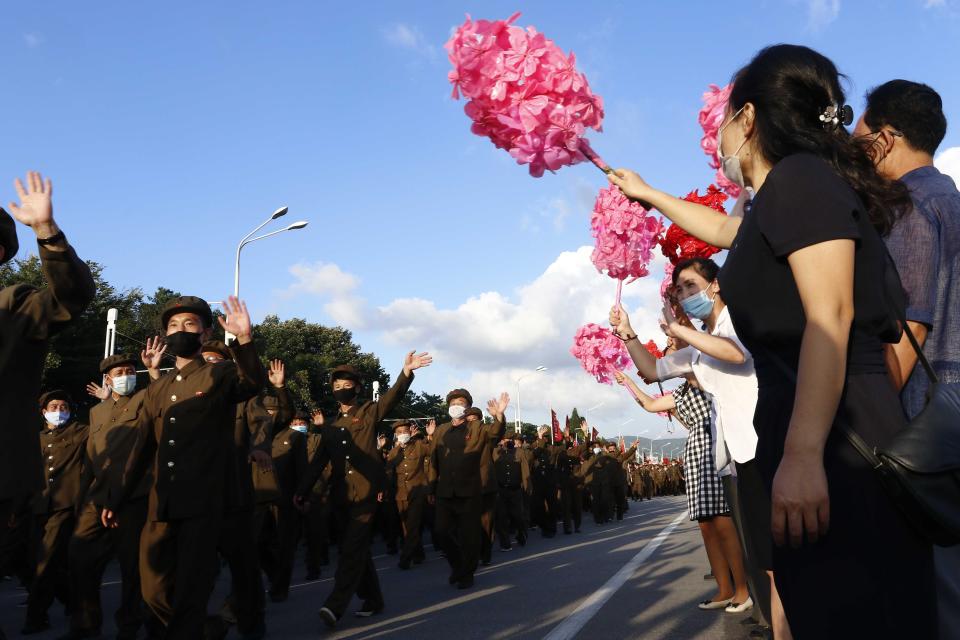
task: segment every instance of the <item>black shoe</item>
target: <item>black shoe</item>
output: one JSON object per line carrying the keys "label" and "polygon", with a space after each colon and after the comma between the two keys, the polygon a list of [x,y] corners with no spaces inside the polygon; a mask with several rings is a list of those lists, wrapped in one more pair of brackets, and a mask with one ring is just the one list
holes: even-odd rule
{"label": "black shoe", "polygon": [[338,618],[329,608],[325,607],[320,609],[319,614],[321,619],[328,628],[333,628],[337,624]]}
{"label": "black shoe", "polygon": [[573,531],[576,533],[581,533],[581,529],[579,528],[577,528]]}
{"label": "black shoe", "polygon": [[518,535],[517,542],[519,546],[524,547],[527,541],[527,536],[526,534]]}
{"label": "black shoe", "polygon": [[411,567],[411,561],[407,559],[401,559],[397,565],[399,569],[404,570],[409,570]]}
{"label": "black shoe", "polygon": [[566,535],[570,535],[572,534],[572,530],[570,529],[564,529],[564,534]]}
{"label": "black shoe", "polygon": [[378,602],[364,601],[363,605],[360,610],[355,611],[354,616],[361,618],[367,618],[382,612],[384,608],[383,602]]}
{"label": "black shoe", "polygon": [[458,583],[460,579],[459,574],[455,571],[450,574],[448,581],[449,585],[454,585]]}
{"label": "black shoe", "polygon": [[507,552],[512,551],[512,545],[510,545],[504,546],[502,545],[499,547],[501,552]]}
{"label": "black shoe", "polygon": [[314,581],[320,579],[321,573],[319,569],[314,570],[309,570],[306,575],[305,578],[306,581]]}
{"label": "black shoe", "polygon": [[543,533],[542,531],[542,537],[550,539],[554,538],[556,534],[555,532],[548,532],[544,531]]}
{"label": "black shoe", "polygon": [[481,565],[486,567],[491,565],[491,559],[484,559],[481,561]]}
{"label": "black shoe", "polygon": [[270,600],[275,603],[283,602],[287,600],[289,596],[289,592],[278,592],[271,591],[269,594]]}
{"label": "black shoe", "polygon": [[21,631],[21,635],[29,635],[42,632],[50,628],[49,618],[45,617],[43,619],[34,621],[27,621]]}
{"label": "black shoe", "polygon": [[473,576],[468,576],[463,578],[457,582],[457,588],[461,590],[469,589],[474,586],[474,580]]}

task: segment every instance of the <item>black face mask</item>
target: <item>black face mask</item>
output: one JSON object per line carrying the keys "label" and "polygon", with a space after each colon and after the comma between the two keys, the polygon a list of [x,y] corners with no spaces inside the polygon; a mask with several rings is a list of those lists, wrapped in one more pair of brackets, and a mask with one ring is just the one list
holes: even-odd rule
{"label": "black face mask", "polygon": [[515,443],[512,441],[508,441],[505,446],[509,450],[513,450],[515,447]]}
{"label": "black face mask", "polygon": [[185,358],[193,356],[198,352],[201,346],[201,334],[184,331],[180,331],[166,335],[165,340],[168,352],[175,356]]}
{"label": "black face mask", "polygon": [[349,388],[344,388],[333,391],[333,396],[336,401],[342,404],[349,404],[356,399],[358,392],[357,387],[353,387]]}

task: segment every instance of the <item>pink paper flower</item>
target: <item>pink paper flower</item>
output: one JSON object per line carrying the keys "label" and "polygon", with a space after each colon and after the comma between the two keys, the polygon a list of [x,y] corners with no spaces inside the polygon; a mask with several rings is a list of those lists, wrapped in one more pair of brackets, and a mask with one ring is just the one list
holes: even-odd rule
{"label": "pink paper flower", "polygon": [[666,300],[668,291],[672,285],[672,275],[675,269],[675,265],[671,262],[668,261],[665,266],[665,275],[660,288],[660,295],[661,299]]}
{"label": "pink paper flower", "polygon": [[702,97],[704,104],[698,115],[698,121],[704,133],[701,139],[701,148],[708,157],[708,164],[717,171],[715,183],[727,194],[735,198],[740,195],[740,187],[727,179],[719,169],[720,163],[718,154],[717,141],[718,132],[724,121],[727,107],[732,89],[732,83],[722,88],[712,83]]}
{"label": "pink paper flower", "polygon": [[638,203],[630,200],[614,185],[601,190],[597,197],[591,219],[592,234],[597,242],[591,258],[598,271],[607,273],[611,277],[619,280],[642,277],[648,274],[648,266],[653,257],[653,249],[657,246],[663,227],[659,218],[652,215]]}
{"label": "pink paper flower", "polygon": [[469,15],[445,45],[453,69],[448,74],[454,99],[462,96],[468,100],[465,111],[472,121],[471,132],[490,138],[497,148],[504,148],[521,164],[528,164],[531,176],[540,177],[547,170],[553,171],[588,159],[581,150],[586,128],[602,130],[603,100],[591,92],[586,80],[576,69],[574,55],[565,53],[544,35],[532,27],[524,29],[513,24],[520,14],[515,14],[506,20],[488,21],[473,21]]}
{"label": "pink paper flower", "polygon": [[574,343],[569,352],[579,360],[584,369],[600,383],[612,384],[614,372],[624,370],[631,362],[630,357],[622,341],[610,330],[594,323],[589,323],[578,330],[574,338]]}
{"label": "pink paper flower", "polygon": [[[659,392],[653,394],[650,398],[657,399],[670,395],[667,393]],[[670,418],[670,411],[662,411],[657,413],[657,415],[664,418]]]}

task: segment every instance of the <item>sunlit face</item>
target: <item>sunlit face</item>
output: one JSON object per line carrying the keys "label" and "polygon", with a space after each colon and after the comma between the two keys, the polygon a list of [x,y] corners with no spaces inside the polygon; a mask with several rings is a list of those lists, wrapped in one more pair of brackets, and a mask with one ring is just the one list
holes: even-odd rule
{"label": "sunlit face", "polygon": [[702,291],[707,290],[708,296],[712,297],[719,292],[719,284],[715,281],[709,282],[697,272],[695,268],[691,267],[680,272],[677,279],[677,284],[675,285],[676,299],[681,301],[694,295]]}
{"label": "sunlit face", "polygon": [[480,416],[474,415],[476,414],[470,414],[472,415],[467,415],[465,419],[466,419],[467,422],[474,422],[480,420]]}
{"label": "sunlit face", "polygon": [[183,312],[171,316],[167,323],[166,334],[169,335],[181,331],[203,334],[211,331],[209,328],[205,327],[202,318],[193,312]]}
{"label": "sunlit face", "polygon": [[357,384],[354,380],[347,378],[338,378],[333,381],[332,386],[333,390],[336,391],[343,389],[351,389],[357,386]]}
{"label": "sunlit face", "polygon": [[465,408],[465,409],[471,407],[466,398],[460,397],[455,397],[449,402],[449,406],[461,406]]}
{"label": "sunlit face", "polygon": [[410,427],[406,425],[396,427],[395,432],[395,436],[405,435],[409,435],[411,432]]}
{"label": "sunlit face", "polygon": [[136,375],[136,368],[131,364],[124,364],[112,368],[107,372],[107,376],[112,380],[121,377],[131,375]]}
{"label": "sunlit face", "polygon": [[70,404],[65,400],[59,399],[55,399],[49,401],[41,411],[41,413],[50,412],[70,412]]}
{"label": "sunlit face", "polygon": [[303,419],[299,418],[294,418],[289,425],[292,427],[307,427],[309,426],[307,421]]}

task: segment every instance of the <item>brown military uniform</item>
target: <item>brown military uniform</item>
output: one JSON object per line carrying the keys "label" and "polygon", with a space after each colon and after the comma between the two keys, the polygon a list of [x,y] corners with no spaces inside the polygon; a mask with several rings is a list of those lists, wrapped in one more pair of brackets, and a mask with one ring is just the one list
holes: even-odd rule
{"label": "brown military uniform", "polygon": [[[307,453],[307,436],[289,427],[276,430],[272,443],[272,468],[264,472],[254,465],[253,471],[259,478],[256,482],[258,498],[256,531],[260,554],[260,564],[270,583],[270,596],[276,601],[286,599],[292,577],[293,566],[299,533],[300,515],[293,505],[293,497],[299,484],[305,475],[308,462]],[[261,501],[270,498],[266,505]]]}
{"label": "brown military uniform", "polygon": [[139,390],[131,395],[108,398],[91,409],[89,434],[86,445],[83,468],[82,489],[77,525],[70,543],[70,563],[73,580],[73,614],[70,620],[72,630],[77,633],[91,633],[100,630],[103,618],[100,597],[100,586],[106,566],[116,556],[119,561],[122,579],[121,602],[115,616],[120,637],[135,637],[142,622],[142,601],[139,568],[139,540],[146,518],[147,500],[151,479],[147,473],[131,494],[130,499],[120,505],[118,529],[109,529],[102,526],[100,513],[103,506],[111,503],[111,497],[122,495],[122,479],[124,466],[138,439],[137,425],[146,390]]}
{"label": "brown military uniform", "polygon": [[321,428],[322,440],[297,493],[301,496],[308,496],[327,465],[331,465],[330,488],[333,514],[338,520],[341,536],[335,585],[324,605],[338,617],[342,616],[354,593],[374,605],[382,604],[383,598],[370,550],[373,519],[377,509],[376,495],[382,491],[385,479],[384,465],[377,447],[378,425],[399,405],[415,376],[401,373],[394,385],[375,402],[354,405]]}
{"label": "brown military uniform", "polygon": [[482,473],[484,452],[504,435],[505,425],[499,420],[486,424],[479,420],[465,422],[456,426],[449,422],[439,426],[433,436],[430,473],[437,499],[434,529],[434,536],[444,549],[452,569],[451,581],[471,581],[478,564],[481,550],[481,515],[484,480],[490,477]]}
{"label": "brown military uniform", "polygon": [[560,508],[559,497],[559,489],[560,479],[558,471],[558,466],[561,448],[548,442],[544,439],[539,439],[535,444],[533,450],[533,487],[531,503],[531,519],[538,527],[544,537],[553,537],[556,533],[557,516]]}
{"label": "brown military uniform", "polygon": [[388,472],[392,473],[396,479],[396,502],[402,526],[404,538],[399,561],[401,565],[408,566],[413,561],[422,561],[425,555],[421,535],[423,516],[429,492],[429,478],[430,448],[421,436],[413,438],[403,447],[396,445],[391,451],[387,459]]}
{"label": "brown military uniform", "polygon": [[582,496],[583,492],[582,481],[578,474],[580,463],[581,446],[577,445],[561,450],[557,460],[560,486],[560,506],[562,514],[564,533],[579,532],[582,524]]}
{"label": "brown military uniform", "polygon": [[71,248],[61,252],[39,245],[38,251],[47,288],[39,290],[26,284],[9,286],[0,290],[0,371],[0,406],[3,412],[3,424],[0,428],[0,515],[10,499],[41,489],[41,461],[37,428],[38,420],[36,399],[40,396],[40,385],[49,339],[80,315],[95,295],[95,286],[89,269]]}
{"label": "brown military uniform", "polygon": [[[328,464],[323,472],[319,481],[314,484],[309,499],[309,507],[303,517],[304,528],[307,548],[305,558],[308,579],[315,579],[320,576],[320,566],[329,564],[329,522],[331,507],[329,497],[331,468]],[[321,447],[322,435],[322,429],[311,426],[307,436],[307,454],[308,466],[312,463]]]}
{"label": "brown military uniform", "polygon": [[206,613],[206,604],[214,583],[217,569],[216,552],[221,525],[226,509],[236,506],[239,490],[227,480],[237,477],[231,469],[236,462],[234,435],[237,404],[255,396],[262,386],[264,377],[254,345],[250,343],[232,348],[235,362],[209,363],[198,356],[181,369],[170,371],[146,390],[143,408],[137,422],[141,438],[128,463],[124,481],[124,497],[133,493],[147,471],[152,470],[153,481],[149,495],[147,523],[141,537],[140,568],[144,600],[159,619],[167,624],[167,638],[196,637],[201,631]]}
{"label": "brown military uniform", "polygon": [[523,495],[530,487],[530,469],[528,460],[521,450],[513,448],[497,448],[494,452],[494,473],[498,486],[498,498],[496,506],[496,529],[501,549],[507,550],[512,547],[510,536],[512,528],[516,530],[518,542],[526,544],[527,530],[523,512]]}
{"label": "brown military uniform", "polygon": [[75,511],[79,497],[83,455],[88,433],[87,425],[74,421],[56,428],[43,428],[38,449],[42,452],[44,489],[33,500],[36,527],[41,536],[34,578],[30,590],[27,607],[27,626],[42,624],[55,596],[65,602],[69,602],[69,574],[68,553],[69,541],[75,525]]}

